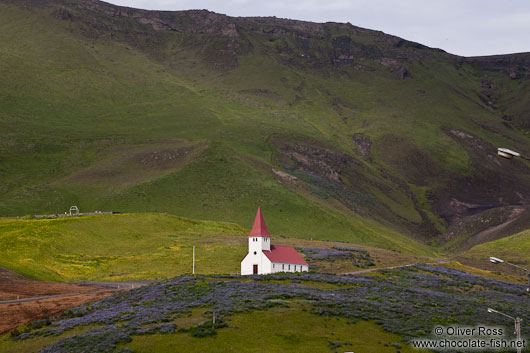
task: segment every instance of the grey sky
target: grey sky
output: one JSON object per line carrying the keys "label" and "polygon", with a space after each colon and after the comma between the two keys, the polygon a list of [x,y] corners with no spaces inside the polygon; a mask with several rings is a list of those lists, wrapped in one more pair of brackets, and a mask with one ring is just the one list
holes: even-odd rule
{"label": "grey sky", "polygon": [[148,9],[169,10],[204,9],[233,16],[273,16],[318,22],[349,22],[357,26],[378,30],[433,47],[441,48],[451,53],[466,56],[502,54],[518,52],[530,52],[530,1],[524,0],[383,0],[271,0],[265,1],[237,0],[106,0],[112,3],[124,6]]}

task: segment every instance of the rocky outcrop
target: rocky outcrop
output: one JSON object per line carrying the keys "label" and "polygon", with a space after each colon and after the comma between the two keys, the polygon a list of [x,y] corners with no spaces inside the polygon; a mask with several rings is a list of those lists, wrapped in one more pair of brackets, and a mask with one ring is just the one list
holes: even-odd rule
{"label": "rocky outcrop", "polygon": [[353,140],[355,144],[357,151],[363,158],[364,159],[369,159],[370,157],[371,151],[371,147],[372,143],[370,137],[362,133],[357,133],[353,135]]}
{"label": "rocky outcrop", "polygon": [[73,18],[73,17],[72,13],[65,8],[63,7],[61,7],[53,11],[53,16],[59,19],[64,20],[70,20],[70,22]]}
{"label": "rocky outcrop", "polygon": [[[149,33],[151,45],[165,40],[150,31],[160,32],[171,31],[193,35],[206,35],[212,38],[203,37],[193,42],[195,47],[204,45],[203,51],[206,61],[212,66],[222,69],[230,69],[237,66],[238,58],[252,50],[253,43],[249,35],[259,42],[264,39],[274,44],[267,48],[284,64],[300,68],[330,68],[337,70],[347,67],[352,67],[358,70],[369,71],[377,70],[371,64],[380,60],[391,60],[392,64],[388,67],[397,79],[402,79],[411,76],[406,62],[419,62],[424,58],[437,52],[418,44],[381,32],[356,27],[348,23],[316,23],[271,17],[232,17],[203,10],[175,11],[152,11],[118,6],[95,0],[43,0],[40,4],[51,7],[54,17],[64,20],[80,21],[93,27],[85,32],[88,36],[99,37],[121,33],[121,38],[132,38],[129,44],[136,44],[140,42],[135,36]],[[142,29],[131,25],[130,18],[146,28]],[[29,0],[20,0],[24,2],[34,6]]]}
{"label": "rocky outcrop", "polygon": [[394,75],[397,79],[403,79],[411,76],[409,71],[407,67],[401,64],[401,62],[397,60],[397,59],[384,57],[380,59],[380,64],[388,68]]}
{"label": "rocky outcrop", "polygon": [[[118,6],[96,0],[3,0],[26,7],[50,7],[54,17],[64,20],[85,22],[90,25],[103,27],[88,30],[84,33],[93,37],[111,35],[115,32],[121,32],[124,37],[148,33],[148,29],[156,31],[173,31],[182,33],[212,36],[214,40],[221,38],[220,42],[199,43],[195,46],[204,45],[208,63],[216,68],[229,69],[237,67],[238,57],[252,51],[252,42],[247,35],[253,36],[258,42],[264,39],[275,44],[267,48],[284,64],[300,68],[331,68],[337,70],[352,66],[355,70],[370,71],[378,70],[372,64],[378,62],[392,72],[397,79],[411,78],[410,63],[422,63],[431,58],[453,61],[456,69],[460,68],[465,63],[481,67],[486,70],[505,72],[512,80],[530,78],[530,54],[521,54],[465,58],[447,54],[442,50],[429,47],[378,31],[369,30],[354,26],[349,23],[316,23],[271,17],[232,17],[205,10],[173,11],[154,11]],[[126,21],[119,23],[119,19],[126,20],[132,19],[147,28],[136,33],[138,29]],[[157,38],[151,41],[163,45],[163,39]],[[138,44],[137,37],[130,41]],[[201,38],[206,42],[211,38]]]}
{"label": "rocky outcrop", "polygon": [[530,53],[522,53],[520,54],[503,55],[476,57],[464,58],[464,61],[472,65],[479,67],[484,70],[508,73],[510,78],[515,80],[520,79],[526,79],[530,78]]}

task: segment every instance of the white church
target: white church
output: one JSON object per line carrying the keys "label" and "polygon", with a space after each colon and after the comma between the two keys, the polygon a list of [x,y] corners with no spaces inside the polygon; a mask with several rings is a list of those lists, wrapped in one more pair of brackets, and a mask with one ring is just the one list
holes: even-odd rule
{"label": "white church", "polygon": [[265,222],[261,211],[261,207],[259,207],[255,218],[253,226],[248,239],[248,247],[249,251],[245,258],[241,261],[241,275],[263,274],[267,274],[279,272],[308,272],[308,264],[300,255],[294,247],[286,246],[276,246],[270,244],[271,237],[267,230]]}

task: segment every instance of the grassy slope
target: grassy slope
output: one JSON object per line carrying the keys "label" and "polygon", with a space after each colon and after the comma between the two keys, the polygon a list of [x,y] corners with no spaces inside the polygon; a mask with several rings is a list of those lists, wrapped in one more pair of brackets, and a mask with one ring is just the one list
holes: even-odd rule
{"label": "grassy slope", "polygon": [[[0,219],[0,250],[3,254],[0,265],[25,275],[42,280],[116,280],[170,278],[180,274],[191,272],[192,254],[192,247],[196,245],[196,273],[206,274],[219,273],[239,273],[240,262],[247,252],[247,239],[248,229],[237,224],[183,218],[165,214],[144,213],[94,216],[85,216],[78,218],[46,219],[40,220]],[[407,251],[423,254],[431,252],[423,246],[413,241],[386,239],[375,233],[371,237],[382,246],[392,244]],[[269,217],[269,228],[273,235],[278,234],[273,217]],[[373,242],[354,235],[350,239],[355,242],[363,244]],[[280,238],[276,240],[284,244],[293,245],[299,241]],[[312,246],[312,242],[306,242],[304,246]],[[248,219],[252,219],[253,214],[247,214]]]}
{"label": "grassy slope", "polygon": [[178,273],[191,273],[192,253],[192,246],[197,245],[197,270],[203,273],[234,273],[238,268],[240,259],[245,255],[245,248],[241,246],[246,237],[240,236],[247,231],[239,225],[227,223],[194,220],[161,214],[125,214],[108,216],[89,216],[73,219],[24,220],[5,219],[0,221],[0,242],[3,255],[0,265],[18,272],[38,279],[61,280],[112,280],[169,278]]}
{"label": "grassy slope", "polygon": [[[157,334],[146,336],[135,336],[132,342],[124,346],[132,348],[136,352],[173,352],[185,347],[188,352],[202,352],[215,348],[216,352],[231,352],[235,351],[256,352],[263,352],[265,346],[267,352],[299,352],[304,349],[313,352],[330,352],[330,342],[342,342],[341,350],[347,350],[378,353],[383,352],[393,353],[397,350],[395,344],[399,344],[401,352],[425,352],[421,350],[414,350],[397,335],[387,332],[372,322],[361,321],[353,323],[344,318],[320,316],[301,310],[300,307],[286,308],[235,314],[229,320],[229,327],[218,330],[217,335],[203,338],[192,337],[189,333]],[[0,336],[0,352],[34,352],[62,338],[82,332],[89,328],[86,327],[70,331],[57,337],[39,337],[17,342],[11,340],[8,334]],[[192,327],[204,321],[203,308],[193,309],[191,316],[175,319],[179,328]]]}
{"label": "grassy slope", "polygon": [[229,322],[229,327],[218,331],[218,335],[202,338],[196,338],[186,333],[177,333],[169,335],[139,336],[135,337],[131,343],[126,345],[138,352],[172,352],[186,346],[187,352],[203,352],[215,347],[216,352],[231,352],[235,351],[248,352],[299,352],[303,351],[320,352],[330,352],[330,342],[339,342],[343,343],[337,351],[388,352],[396,352],[395,344],[401,346],[400,352],[422,352],[413,349],[402,341],[399,336],[386,332],[373,323],[364,321],[352,323],[343,318],[321,316],[302,311],[298,308],[284,308],[233,315]]}
{"label": "grassy slope", "polygon": [[[481,259],[486,261],[491,256],[495,256],[510,262],[517,263],[524,263],[527,267],[530,263],[530,229],[517,234],[497,240],[485,243],[476,246],[460,255],[463,257],[477,260]],[[498,267],[499,272],[504,269]]]}
{"label": "grassy slope", "polygon": [[55,336],[43,337],[36,339],[29,340],[22,342],[13,341],[10,334],[0,335],[0,352],[4,353],[21,352],[37,352],[41,349],[49,345],[54,343],[58,339],[64,338],[69,336],[73,334],[83,333],[89,327],[84,327],[82,328],[75,328],[72,330],[59,336]]}
{"label": "grassy slope", "polygon": [[[417,252],[421,248],[398,233],[408,231],[391,223],[382,226],[316,197],[290,191],[247,160],[247,155],[269,166],[273,152],[266,139],[273,134],[295,133],[313,137],[344,153],[357,154],[350,135],[359,132],[367,134],[377,145],[391,131],[424,148],[443,166],[460,174],[469,170],[469,159],[463,148],[439,129],[443,126],[458,126],[492,142],[520,139],[515,131],[505,129],[492,111],[481,107],[475,93],[477,86],[476,73],[468,66],[455,70],[452,61],[444,54],[437,54],[419,64],[409,63],[413,79],[396,80],[390,72],[376,62],[367,62],[378,70],[371,72],[346,68],[342,73],[314,71],[280,64],[270,53],[275,44],[255,36],[249,38],[254,50],[238,59],[238,68],[228,72],[218,72],[202,65],[196,49],[182,44],[194,38],[180,33],[159,33],[128,19],[119,25],[160,39],[165,45],[152,44],[146,39],[116,39],[94,35],[77,23],[55,19],[47,11],[36,8],[29,11],[12,5],[0,4],[0,58],[4,63],[1,69],[6,78],[0,85],[0,159],[0,215],[15,215],[62,212],[74,203],[84,210],[98,209],[131,212],[166,212],[181,216],[249,224],[247,212],[262,203],[275,219],[278,231],[294,237],[342,240]],[[127,165],[127,187],[123,186],[123,178],[109,175],[96,187],[89,180],[70,182],[83,171],[97,169],[112,163],[117,147],[144,146],[146,150],[153,150],[176,139],[210,141],[203,153],[172,169],[148,175]],[[391,191],[383,191],[363,185],[358,186],[390,208],[397,218],[418,225],[421,219],[409,196],[379,174],[380,167],[395,169],[403,151],[373,148],[375,164],[362,162],[365,174],[384,185]],[[444,223],[425,202],[422,207],[440,231],[444,229]],[[425,200],[425,188],[413,187],[418,199]],[[377,45],[373,38],[359,34],[359,41]],[[340,108],[332,103],[337,100],[350,102]],[[432,188],[444,180],[429,180]],[[369,214],[385,213],[375,207]],[[492,129],[477,128],[476,121]],[[490,132],[504,128],[502,135]]]}
{"label": "grassy slope", "polygon": [[[84,40],[64,31],[65,24],[35,10],[32,17],[24,17],[24,12],[15,7],[8,7],[1,13],[12,21],[3,22],[5,38],[10,38],[3,52],[11,73],[30,72],[41,66],[42,55],[48,58],[46,70],[39,73],[44,87],[30,83],[34,78],[33,74],[26,76],[27,83],[19,82],[20,89],[14,90],[10,84],[2,89],[23,106],[4,100],[4,107],[9,112],[1,120],[7,126],[16,121],[21,130],[8,129],[14,141],[8,148],[2,174],[11,190],[0,199],[0,208],[4,214],[56,212],[77,203],[83,210],[99,209],[106,210],[167,212],[185,216],[248,223],[249,216],[243,213],[261,204],[271,208],[271,214],[276,217],[279,231],[295,237],[336,239],[409,250],[417,246],[399,234],[352,214],[344,215],[307,200],[282,186],[245,161],[238,153],[250,153],[265,161],[270,154],[265,141],[269,134],[281,132],[286,128],[304,131],[297,122],[268,122],[268,114],[252,104],[239,104],[218,96],[216,83],[211,83],[211,93],[202,99],[197,92],[184,87],[174,71],[172,76],[144,55],[127,47],[100,41],[88,46]],[[114,156],[112,146],[141,142],[149,149],[155,140],[161,143],[175,137],[204,138],[226,141],[212,144],[197,160],[180,170],[169,171],[146,183],[131,170],[129,179],[142,181],[123,190],[123,178],[110,177],[104,180],[105,185],[96,189],[90,181],[72,183],[68,175],[76,176],[84,170],[112,163]],[[30,57],[35,61],[23,62],[15,59],[22,49],[14,48],[28,39],[32,40]],[[251,62],[225,81],[241,80],[258,62]],[[71,75],[66,84],[83,85],[83,91],[65,89],[64,75]],[[246,88],[236,81],[234,91]],[[278,82],[269,77],[270,84],[278,88]],[[263,82],[260,76],[247,82]],[[221,132],[215,131],[221,120],[223,127]],[[306,124],[308,134],[314,130],[310,124]],[[117,90],[117,83],[128,87]],[[135,69],[133,74],[123,63]],[[39,119],[22,119],[26,115]],[[45,26],[51,20],[55,26]],[[236,92],[233,99],[242,98]],[[215,107],[216,111],[208,110],[208,106]]]}

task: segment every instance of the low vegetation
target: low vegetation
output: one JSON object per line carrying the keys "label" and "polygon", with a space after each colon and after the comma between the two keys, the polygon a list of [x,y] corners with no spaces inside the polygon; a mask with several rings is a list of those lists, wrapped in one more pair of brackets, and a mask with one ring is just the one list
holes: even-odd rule
{"label": "low vegetation", "polygon": [[208,221],[201,221],[162,214],[121,214],[37,220],[28,220],[6,219],[0,220],[0,250],[3,254],[0,265],[35,279],[66,281],[91,280],[95,281],[106,280],[151,279],[172,277],[177,273],[192,273],[192,247],[196,245],[196,269],[202,273],[235,273],[239,267],[239,262],[246,252],[246,229],[236,224]]}
{"label": "low vegetation", "polygon": [[[348,348],[359,349],[360,341],[354,338],[356,325],[365,328],[371,324],[358,324],[364,320],[375,323],[386,331],[402,337],[407,342],[415,338],[430,336],[435,325],[470,325],[485,324],[511,328],[512,323],[497,315],[486,315],[488,306],[523,318],[523,330],[527,330],[529,317],[524,304],[527,300],[524,286],[479,277],[442,266],[420,265],[402,269],[381,270],[379,276],[341,276],[317,274],[283,274],[243,278],[236,276],[183,276],[119,294],[88,305],[73,308],[43,327],[24,331],[10,339],[3,337],[4,342],[12,340],[23,343],[57,335],[62,338],[44,348],[42,352],[68,352],[73,348],[88,352],[136,349],[143,352],[148,342],[160,347],[168,342],[190,344],[191,349],[200,349],[203,344],[219,341],[223,348],[227,341],[242,336],[254,327],[255,334],[233,342],[246,352],[258,340],[256,334],[266,332],[258,342],[279,349],[273,341],[278,339],[292,349],[298,344],[308,344],[304,338],[315,329],[315,342],[321,351]],[[302,326],[309,323],[301,321],[285,330],[270,328],[267,324],[279,310],[287,311],[288,322],[305,317],[319,325],[308,332]],[[363,332],[363,344],[377,346],[391,337],[377,328],[373,333]],[[199,308],[204,308],[202,322],[184,326],[181,320]],[[69,330],[86,327],[82,333],[64,336]],[[255,321],[246,328],[240,327],[257,315],[264,318]],[[393,338],[394,342],[402,343],[401,339]],[[323,283],[329,286],[319,286],[314,283]],[[218,321],[213,325],[214,313]],[[349,330],[343,324],[352,324]],[[242,328],[239,336],[234,334]]]}
{"label": "low vegetation", "polygon": [[[240,262],[247,252],[247,236],[249,229],[234,223],[190,219],[164,214],[143,213],[52,218],[54,219],[0,219],[0,250],[3,255],[0,261],[0,266],[39,280],[73,281],[86,280],[98,281],[105,280],[164,279],[192,271],[192,247],[196,246],[196,272],[203,274],[239,274]],[[433,253],[424,246],[413,242],[409,244],[396,238],[397,249],[412,249],[403,253],[399,261],[414,261],[414,254]],[[278,244],[320,246],[323,250],[339,244],[334,242],[321,242],[277,236],[274,241]],[[349,260],[349,265],[336,268],[330,272],[354,270],[369,263],[362,259],[364,253],[348,251],[352,255],[357,254],[358,263],[353,257]],[[381,259],[380,263],[387,264],[387,260],[399,252],[374,249]],[[348,240],[362,244],[378,242],[365,240],[353,234]],[[274,234],[275,226],[272,221],[269,227]],[[255,209],[247,216],[251,220]]]}
{"label": "low vegetation", "polygon": [[491,256],[495,256],[512,262],[530,264],[530,230],[527,230],[514,235],[490,242],[481,244],[474,247],[465,253],[466,256],[488,258]]}
{"label": "low vegetation", "polygon": [[[464,252],[457,254],[456,258],[463,262],[471,265],[477,267],[485,268],[498,273],[507,273],[520,276],[526,276],[524,269],[530,268],[530,230],[526,230],[517,234],[489,242],[477,245]],[[523,269],[518,269],[506,264],[493,264],[489,263],[489,256],[497,257],[522,267]],[[520,277],[524,282],[528,283],[527,278]]]}

